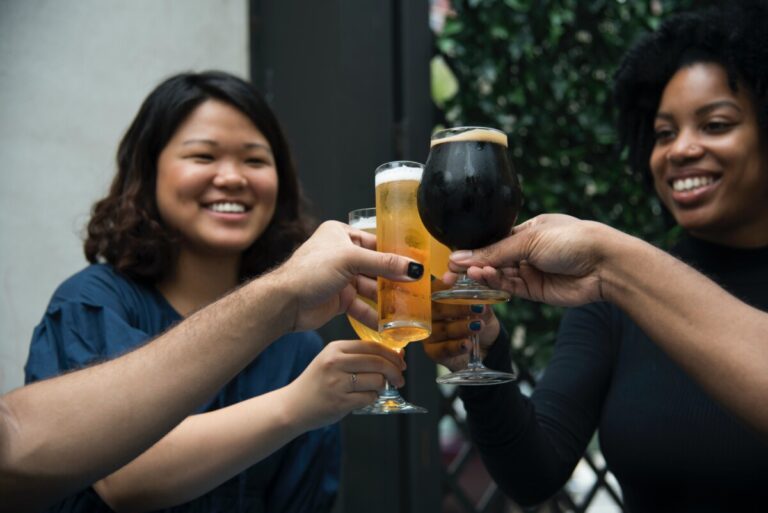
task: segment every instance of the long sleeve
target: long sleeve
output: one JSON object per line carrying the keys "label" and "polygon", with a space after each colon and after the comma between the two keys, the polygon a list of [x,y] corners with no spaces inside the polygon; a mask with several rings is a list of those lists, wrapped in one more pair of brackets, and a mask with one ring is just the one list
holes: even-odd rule
{"label": "long sleeve", "polygon": [[[604,399],[608,389],[617,348],[612,310],[609,305],[601,303],[567,311],[562,322],[554,353],[543,378],[530,399],[526,398],[514,383],[496,386],[465,388],[460,392],[467,411],[470,432],[487,468],[502,490],[521,504],[535,504],[547,499],[563,486],[581,457],[597,426]],[[510,369],[509,344],[497,340],[486,358],[487,365],[499,369]]]}

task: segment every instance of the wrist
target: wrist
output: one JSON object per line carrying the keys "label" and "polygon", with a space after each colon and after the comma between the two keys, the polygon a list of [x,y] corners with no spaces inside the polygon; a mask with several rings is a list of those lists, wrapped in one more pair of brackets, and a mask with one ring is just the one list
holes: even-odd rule
{"label": "wrist", "polygon": [[279,427],[280,431],[286,434],[292,439],[310,430],[307,420],[302,417],[302,413],[307,409],[302,407],[299,400],[301,391],[297,389],[297,380],[279,389],[274,392],[278,398],[277,407],[275,410],[276,422]]}
{"label": "wrist", "polygon": [[264,280],[268,291],[267,299],[268,307],[273,311],[274,323],[279,332],[279,336],[296,331],[301,294],[299,289],[291,278],[290,273],[285,271],[284,264],[263,276],[259,281]]}
{"label": "wrist", "polygon": [[626,299],[631,293],[639,275],[648,274],[643,269],[650,260],[648,252],[655,250],[653,246],[637,238],[602,224],[604,229],[599,233],[597,246],[600,250],[598,272],[603,300],[617,304]]}

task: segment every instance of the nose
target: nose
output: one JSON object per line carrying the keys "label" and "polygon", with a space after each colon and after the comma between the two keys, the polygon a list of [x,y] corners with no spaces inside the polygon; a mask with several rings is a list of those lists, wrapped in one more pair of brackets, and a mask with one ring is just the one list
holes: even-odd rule
{"label": "nose", "polygon": [[245,187],[247,183],[247,181],[240,168],[236,163],[228,162],[221,162],[217,169],[212,183],[217,187],[229,189],[239,189]]}
{"label": "nose", "polygon": [[694,134],[689,130],[685,130],[680,132],[669,149],[667,156],[668,160],[672,163],[677,164],[683,163],[698,159],[702,157],[704,153],[704,149]]}

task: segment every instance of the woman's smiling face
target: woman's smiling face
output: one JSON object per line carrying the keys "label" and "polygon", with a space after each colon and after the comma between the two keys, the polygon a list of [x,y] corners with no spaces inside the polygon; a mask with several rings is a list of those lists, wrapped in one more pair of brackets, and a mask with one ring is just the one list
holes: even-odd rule
{"label": "woman's smiling face", "polygon": [[766,155],[753,102],[749,92],[741,85],[736,92],[730,88],[726,71],[722,66],[712,63],[698,63],[680,68],[664,88],[654,124],[656,142],[651,155],[650,165],[656,190],[662,201],[682,227],[700,238],[728,245],[746,247],[768,245],[768,170]]}
{"label": "woman's smiling face", "polygon": [[274,215],[278,190],[278,175],[272,150],[266,138],[247,116],[227,103],[215,100],[207,100],[201,104],[183,121],[159,156],[156,189],[157,206],[163,221],[182,235],[182,248],[218,254],[240,254],[262,235]]}

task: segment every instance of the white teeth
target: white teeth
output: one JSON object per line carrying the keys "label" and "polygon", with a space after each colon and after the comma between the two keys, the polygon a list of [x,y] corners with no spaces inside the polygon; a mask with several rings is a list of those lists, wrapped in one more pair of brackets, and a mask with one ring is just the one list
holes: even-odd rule
{"label": "white teeth", "polygon": [[242,204],[230,202],[224,202],[222,203],[216,203],[209,205],[209,209],[215,212],[228,213],[241,213],[245,212],[245,208]]}
{"label": "white teeth", "polygon": [[680,192],[688,191],[712,184],[716,180],[710,176],[700,177],[677,179],[673,181],[672,186],[675,191]]}

